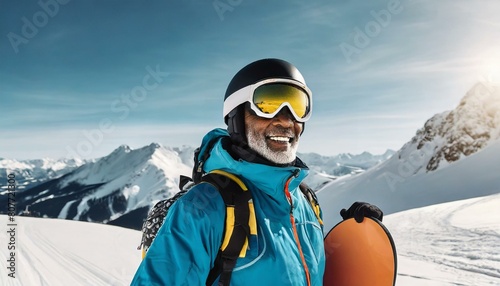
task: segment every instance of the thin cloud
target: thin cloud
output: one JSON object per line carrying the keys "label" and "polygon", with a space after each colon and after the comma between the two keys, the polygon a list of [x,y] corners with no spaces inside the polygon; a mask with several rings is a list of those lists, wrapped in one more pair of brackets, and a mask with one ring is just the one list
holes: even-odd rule
{"label": "thin cloud", "polygon": [[[201,143],[201,139],[204,134],[214,128],[214,125],[191,124],[182,123],[174,124],[150,124],[126,126],[122,125],[113,125],[107,130],[99,130],[98,125],[91,128],[64,128],[56,129],[48,127],[36,128],[25,128],[21,130],[9,130],[9,141],[0,140],[0,158],[26,159],[43,158],[63,158],[76,153],[80,158],[89,159],[101,157],[110,153],[119,146],[125,144],[133,148],[139,148],[154,142],[170,147],[179,147],[185,145],[196,147]],[[78,150],[83,147],[82,151]]]}

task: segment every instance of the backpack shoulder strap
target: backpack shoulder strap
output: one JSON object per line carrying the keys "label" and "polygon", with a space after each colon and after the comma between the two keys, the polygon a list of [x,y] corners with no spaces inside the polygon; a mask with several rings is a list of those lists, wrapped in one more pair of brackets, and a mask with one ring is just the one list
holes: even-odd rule
{"label": "backpack shoulder strap", "polygon": [[[226,213],[223,239],[213,267],[210,272],[206,281],[206,285],[212,285],[216,279],[220,276],[219,285],[225,286],[229,285],[232,272],[236,264],[238,257],[245,257],[248,246],[248,239],[250,235],[257,235],[257,230],[256,219],[251,194],[249,190],[243,182],[236,176],[230,173],[220,170],[214,170],[201,178],[201,182],[206,182],[211,184],[218,190],[222,197],[226,207]],[[171,198],[158,202],[150,211],[147,218],[144,222],[142,230],[143,234],[141,243],[138,249],[142,249],[142,254],[143,258],[155,237],[165,218],[171,205],[187,192],[194,183],[189,177],[181,178],[180,186],[182,190]]]}
{"label": "backpack shoulder strap", "polygon": [[321,218],[321,210],[317,197],[315,193],[306,183],[302,182],[299,186],[299,187],[303,194],[305,196],[313,210],[321,226],[323,226],[323,222]]}
{"label": "backpack shoulder strap", "polygon": [[215,170],[205,175],[202,179],[202,181],[209,183],[216,187],[219,191],[223,199],[226,206],[226,217],[224,231],[224,236],[221,247],[215,260],[214,265],[207,278],[206,285],[212,285],[219,275],[219,285],[229,285],[232,272],[236,264],[237,258],[245,256],[248,244],[248,237],[252,234],[256,234],[256,223],[250,191],[240,179],[234,175],[220,170]]}
{"label": "backpack shoulder strap", "polygon": [[218,142],[219,138],[216,137],[207,142],[205,147],[203,149],[202,146],[201,146],[194,150],[194,165],[192,171],[192,181],[196,184],[202,181],[202,176],[204,175],[203,168],[204,163],[205,163],[210,156],[210,153],[215,144]]}

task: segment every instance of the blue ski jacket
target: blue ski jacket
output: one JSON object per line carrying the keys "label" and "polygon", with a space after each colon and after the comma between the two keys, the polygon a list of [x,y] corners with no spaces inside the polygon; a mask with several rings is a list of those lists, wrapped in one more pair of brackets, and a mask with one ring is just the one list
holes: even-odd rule
{"label": "blue ski jacket", "polygon": [[[308,174],[308,168],[288,167],[278,167],[236,160],[225,150],[220,139],[211,150],[210,156],[204,165],[204,171],[221,170],[231,173],[239,177],[251,191],[257,224],[257,234],[250,237],[246,257],[238,259],[231,278],[231,285],[295,285],[322,285],[325,262],[325,257],[322,228],[311,206],[298,187],[300,183]],[[137,271],[131,285],[205,285],[208,274],[212,267],[222,242],[225,218],[225,204],[219,193],[212,185],[204,183],[195,186],[175,203],[170,209],[165,221]],[[222,138],[229,135],[222,129],[214,129],[203,138],[202,149],[206,147],[206,143],[216,136]],[[287,189],[291,197],[291,202],[286,198]]]}

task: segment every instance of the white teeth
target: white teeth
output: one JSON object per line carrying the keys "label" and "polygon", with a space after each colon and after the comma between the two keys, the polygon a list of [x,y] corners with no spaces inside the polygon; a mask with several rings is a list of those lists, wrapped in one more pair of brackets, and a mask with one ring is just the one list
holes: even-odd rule
{"label": "white teeth", "polygon": [[290,138],[286,137],[271,136],[270,139],[272,140],[284,142],[289,142],[290,140]]}

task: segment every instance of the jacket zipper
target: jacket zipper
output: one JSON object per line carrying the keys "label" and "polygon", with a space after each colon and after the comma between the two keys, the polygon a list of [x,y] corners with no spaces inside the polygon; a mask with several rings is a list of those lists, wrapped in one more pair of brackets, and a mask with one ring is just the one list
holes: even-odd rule
{"label": "jacket zipper", "polygon": [[307,285],[309,286],[311,285],[310,276],[309,270],[303,253],[299,238],[298,233],[296,226],[295,221],[293,214],[293,211],[294,207],[292,197],[289,191],[289,184],[294,177],[298,177],[299,169],[295,170],[293,174],[287,181],[285,185],[285,194],[288,201],[290,205],[290,221],[292,226],[293,232],[294,237],[297,245],[300,256],[304,270],[305,270]]}

